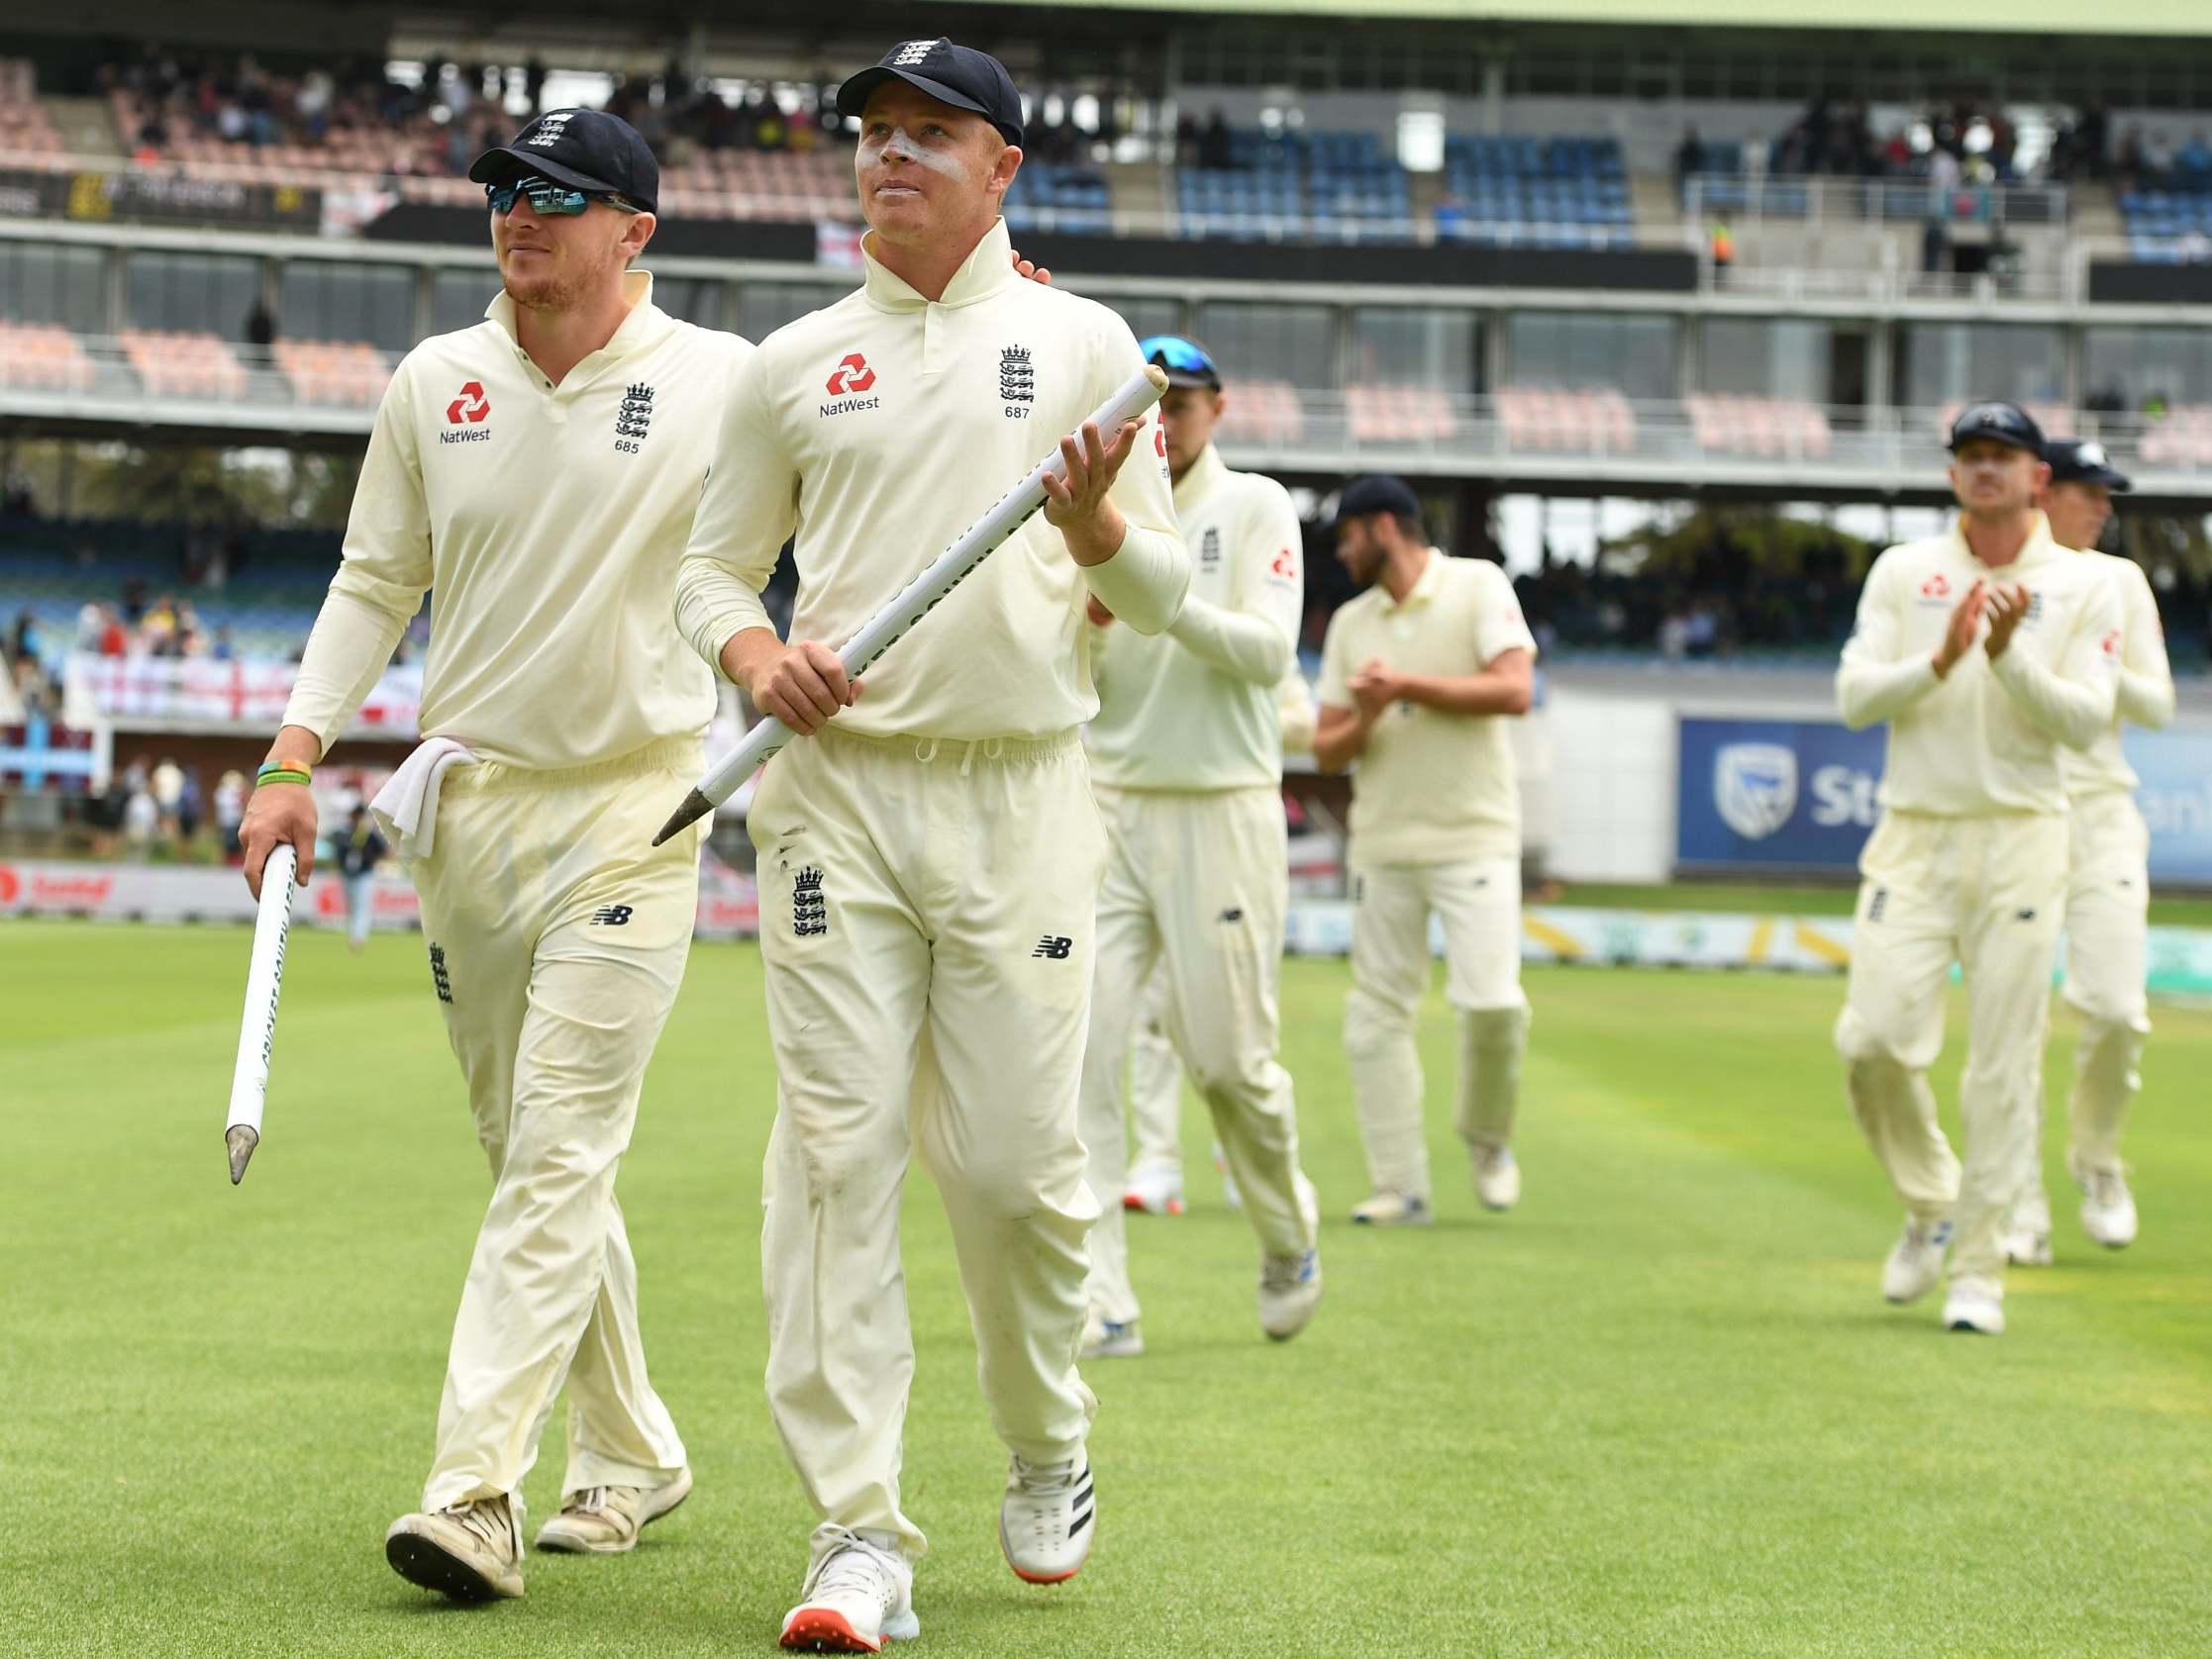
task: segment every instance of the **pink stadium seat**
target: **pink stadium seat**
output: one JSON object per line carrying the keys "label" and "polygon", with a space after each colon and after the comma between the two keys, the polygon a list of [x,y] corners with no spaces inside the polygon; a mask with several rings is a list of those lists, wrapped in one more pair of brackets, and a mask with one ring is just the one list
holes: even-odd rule
{"label": "pink stadium seat", "polygon": [[58,326],[0,323],[0,384],[40,390],[79,392],[90,389],[94,375],[92,364],[74,336]]}
{"label": "pink stadium seat", "polygon": [[2180,467],[2212,466],[2212,408],[2197,406],[2180,406],[2172,409],[2146,432],[2141,441],[2140,451],[2145,463]]}
{"label": "pink stadium seat", "polygon": [[117,336],[129,362],[149,392],[158,396],[241,398],[246,390],[246,374],[229,345],[212,334],[126,330]]}
{"label": "pink stadium seat", "polygon": [[1348,423],[1353,440],[1362,443],[1435,443],[1451,439],[1457,431],[1449,400],[1443,392],[1431,387],[1383,385],[1348,388],[1346,395]]}
{"label": "pink stadium seat", "polygon": [[1221,428],[1225,440],[1282,445],[1297,444],[1304,437],[1303,409],[1294,389],[1286,382],[1275,380],[1241,380],[1224,384],[1227,401]]}

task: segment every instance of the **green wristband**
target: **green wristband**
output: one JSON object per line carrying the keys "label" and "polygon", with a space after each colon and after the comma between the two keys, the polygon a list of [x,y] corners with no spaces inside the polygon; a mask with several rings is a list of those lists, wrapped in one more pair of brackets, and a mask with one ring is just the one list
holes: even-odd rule
{"label": "green wristband", "polygon": [[295,768],[283,767],[270,767],[257,772],[256,786],[273,783],[310,785],[312,781],[310,774]]}

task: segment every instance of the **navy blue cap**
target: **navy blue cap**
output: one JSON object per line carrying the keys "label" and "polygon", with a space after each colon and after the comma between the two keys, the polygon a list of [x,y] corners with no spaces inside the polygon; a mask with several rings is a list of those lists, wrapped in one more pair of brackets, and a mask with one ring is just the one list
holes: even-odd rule
{"label": "navy blue cap", "polygon": [[2045,444],[2044,457],[2053,469],[2052,482],[2057,483],[2071,482],[2103,485],[2113,491],[2124,493],[2133,488],[2130,479],[2113,467],[2102,443],[2073,439],[2052,439]]}
{"label": "navy blue cap", "polygon": [[941,38],[903,42],[886,52],[875,66],[859,71],[840,85],[836,106],[840,116],[859,117],[871,92],[886,80],[901,80],[951,106],[982,115],[992,123],[1009,145],[1021,146],[1024,130],[1021,97],[1004,65],[991,54]]}
{"label": "navy blue cap", "polygon": [[587,109],[562,109],[545,112],[506,145],[486,151],[473,161],[467,176],[477,183],[498,184],[534,173],[581,191],[617,195],[649,213],[656,213],[658,165],[644,138],[624,120],[607,112]]}
{"label": "navy blue cap", "polygon": [[1385,513],[1416,521],[1424,517],[1420,501],[1414,490],[1399,477],[1385,475],[1366,475],[1356,479],[1346,485],[1340,496],[1334,523],[1341,525],[1350,520]]}
{"label": "navy blue cap", "polygon": [[1988,439],[2026,450],[2040,458],[2044,454],[2046,440],[2038,424],[2017,404],[2005,401],[1991,401],[1972,404],[1962,411],[1954,423],[1948,447],[1954,451],[1969,440]]}

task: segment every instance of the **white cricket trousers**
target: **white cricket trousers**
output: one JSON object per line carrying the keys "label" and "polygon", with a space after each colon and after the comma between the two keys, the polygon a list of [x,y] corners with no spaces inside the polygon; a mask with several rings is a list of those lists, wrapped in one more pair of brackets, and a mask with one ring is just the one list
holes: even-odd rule
{"label": "white cricket trousers", "polygon": [[425,1510],[519,1490],[563,1382],[570,1402],[564,1495],[602,1484],[662,1486],[686,1465],[685,1447],[648,1377],[638,1317],[636,1268],[614,1192],[618,1162],[631,1137],[645,1069],[679,987],[695,920],[699,830],[653,849],[651,837],[696,779],[698,742],[671,739],[604,765],[546,772],[485,763],[448,770],[442,783],[432,857],[412,862],[435,987],[495,1182],[455,1319]]}
{"label": "white cricket trousers", "polygon": [[1279,975],[1287,898],[1287,857],[1280,790],[1261,786],[1200,793],[1098,790],[1110,850],[1097,910],[1097,966],[1082,1083],[1082,1129],[1101,1217],[1092,1237],[1091,1306],[1106,1320],[1129,1321],[1141,1314],[1130,1276],[1122,1195],[1127,1185],[1122,1061],[1156,962],[1165,967],[1167,1032],[1212,1116],[1229,1168],[1265,1255],[1297,1255],[1317,1243],[1317,1206],[1300,1170],[1292,1080],[1277,1060]]}
{"label": "white cricket trousers", "polygon": [[[1170,998],[1169,976],[1163,958],[1148,981],[1141,996],[1139,1017],[1130,1039],[1128,1061],[1129,1106],[1134,1145],[1130,1166],[1130,1179],[1146,1173],[1179,1177],[1181,1173],[1180,1121],[1182,1070],[1167,1029],[1167,1011]],[[1098,1194],[1102,1206],[1118,1203],[1120,1195]]]}
{"label": "white cricket trousers", "polygon": [[1079,1450],[1096,1404],[1074,1366],[1085,1312],[1086,1236],[1096,1217],[1077,1128],[1077,1089],[1090,1000],[1094,913],[1105,842],[1075,734],[1040,740],[948,741],[852,735],[832,728],[788,746],[769,764],[748,818],[756,851],[768,1022],[778,1076],[778,1108],[765,1162],[763,1268],[769,1338],[767,1389],[774,1421],[821,1519],[817,1552],[842,1528],[889,1535],[916,1560],[927,1541],[900,1506],[901,1437],[914,1359],[900,1257],[900,1197],[911,1154],[918,1151],[944,1200],[979,1355],[978,1378],[1000,1439],[1029,1460],[1058,1462]]}
{"label": "white cricket trousers", "polygon": [[[2080,1014],[2082,1022],[2075,1049],[2075,1078],[2068,1098],[2069,1164],[2082,1171],[2120,1171],[2122,1129],[2129,1105],[2141,1085],[2137,1067],[2151,1028],[2146,988],[2148,967],[2149,831],[2131,794],[2113,789],[2073,799],[2069,823],[2070,855],[2065,917],[2064,1000]],[[2010,1222],[2015,1229],[2043,1234],[2051,1231],[2051,1212],[2038,1158]]]}
{"label": "white cricket trousers", "polygon": [[[2001,1297],[2004,1262],[2001,1234],[2007,1213],[2032,1173],[2040,1112],[2038,1101],[2051,980],[2066,892],[2067,818],[2028,813],[1950,818],[1886,811],[1862,851],[1847,1001],[1834,1030],[1854,1114],[1908,1213],[1922,1220],[1952,1218],[1951,1276]],[[1962,1165],[1941,1130],[1927,1072],[1942,1048],[1950,967],[1956,959],[1962,969],[1968,1005],[1968,1049],[1960,1092],[1966,1159]]]}
{"label": "white cricket trousers", "polygon": [[1522,1061],[1531,1015],[1520,978],[1521,871],[1515,858],[1484,858],[1439,864],[1354,866],[1353,986],[1347,1001],[1344,1034],[1356,1107],[1373,1187],[1428,1201],[1432,1193],[1424,1123],[1425,1077],[1416,1042],[1417,1011],[1431,977],[1430,916],[1442,921],[1447,968],[1447,1000],[1458,1013],[1460,1043],[1457,1131],[1474,1155],[1509,1145],[1516,1122]]}

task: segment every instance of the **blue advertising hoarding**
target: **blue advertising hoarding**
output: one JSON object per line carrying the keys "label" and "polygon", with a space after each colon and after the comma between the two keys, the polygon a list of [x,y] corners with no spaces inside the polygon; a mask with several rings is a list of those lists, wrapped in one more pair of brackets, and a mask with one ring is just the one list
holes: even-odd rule
{"label": "blue advertising hoarding", "polygon": [[[1883,763],[1884,730],[1853,732],[1837,722],[1683,718],[1679,723],[1676,863],[1680,868],[1850,871],[1878,815],[1875,797]],[[2137,797],[2151,830],[2150,871],[2153,881],[2212,887],[2212,732],[2129,731],[2126,737],[2127,756],[2143,782]]]}

